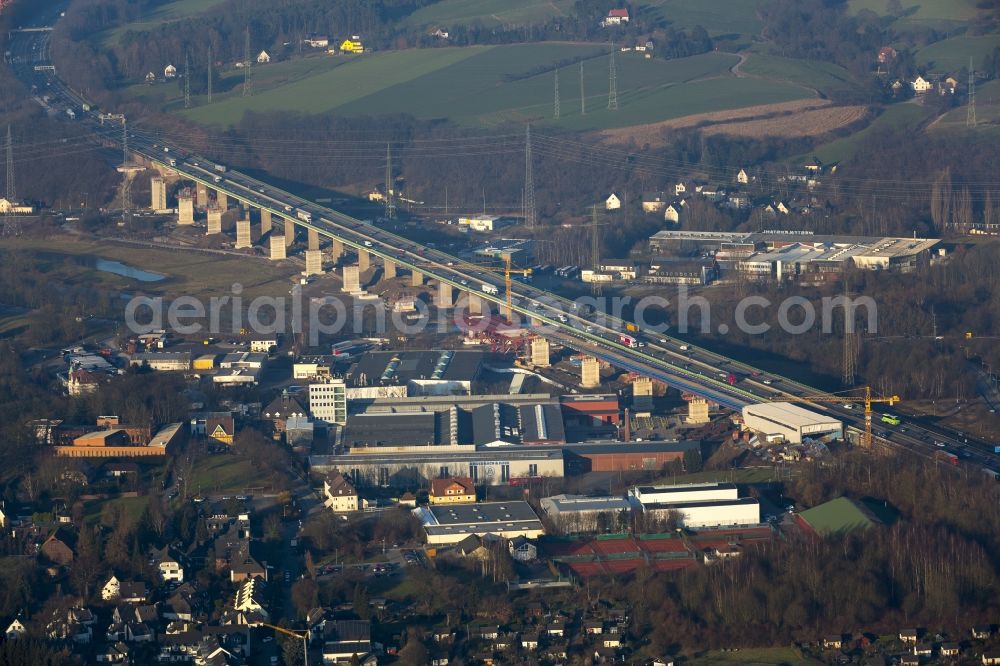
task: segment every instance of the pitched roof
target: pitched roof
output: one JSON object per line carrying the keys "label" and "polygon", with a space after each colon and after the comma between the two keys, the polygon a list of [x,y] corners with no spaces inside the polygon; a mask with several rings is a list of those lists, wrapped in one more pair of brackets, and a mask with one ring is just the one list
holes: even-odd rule
{"label": "pitched roof", "polygon": [[452,477],[441,479],[432,479],[430,494],[436,497],[441,497],[449,495],[448,490],[454,486],[458,486],[460,490],[460,494],[469,495],[475,495],[475,485],[471,478],[467,477]]}
{"label": "pitched roof", "polygon": [[357,492],[352,483],[343,474],[338,471],[334,471],[329,474],[327,479],[327,483],[329,487],[329,492],[331,496],[356,496]]}

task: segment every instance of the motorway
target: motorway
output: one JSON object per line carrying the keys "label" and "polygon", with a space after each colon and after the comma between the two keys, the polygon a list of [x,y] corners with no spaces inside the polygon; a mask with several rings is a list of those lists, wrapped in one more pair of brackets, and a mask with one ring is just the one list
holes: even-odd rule
{"label": "motorway", "polygon": [[[527,283],[512,282],[512,317],[527,323],[533,332],[580,352],[594,356],[618,368],[645,376],[734,410],[756,403],[823,394],[818,390],[728,358],[661,333],[649,331],[634,332],[619,318],[589,312],[568,300]],[[492,271],[478,270],[457,258],[291,194],[272,185],[166,143],[163,138],[140,130],[129,130],[129,149],[133,154],[164,169],[174,170],[183,178],[225,193],[229,198],[285,218],[354,249],[367,252],[495,304],[498,308],[507,305],[503,278]],[[102,139],[105,144],[120,144],[122,133],[119,124],[100,123],[97,110],[83,112],[84,100],[58,79],[55,72],[35,69],[48,64],[48,32],[15,32],[10,47],[12,64],[20,79],[37,90],[37,100],[61,118]],[[935,427],[919,419],[904,419],[898,426],[883,425],[875,414],[877,442],[931,458],[941,448],[956,453],[964,462],[990,469],[1000,469],[1000,460],[990,444]],[[809,408],[838,418],[856,433],[864,429],[864,415],[859,408],[816,401]],[[43,25],[57,16],[59,3],[46,9],[35,25]],[[77,118],[71,121],[65,110],[74,109]],[[726,381],[729,374],[736,375],[735,385]],[[632,339],[623,343],[623,333]]]}

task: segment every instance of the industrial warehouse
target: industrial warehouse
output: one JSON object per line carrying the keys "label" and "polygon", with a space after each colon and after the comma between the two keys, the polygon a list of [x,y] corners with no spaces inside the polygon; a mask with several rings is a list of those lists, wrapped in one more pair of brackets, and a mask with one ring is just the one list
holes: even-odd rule
{"label": "industrial warehouse", "polygon": [[786,402],[775,402],[745,406],[742,411],[744,426],[749,430],[758,434],[761,439],[768,442],[778,442],[783,441],[793,444],[801,444],[804,437],[815,437],[824,436],[836,439],[843,438],[843,425],[840,421]]}

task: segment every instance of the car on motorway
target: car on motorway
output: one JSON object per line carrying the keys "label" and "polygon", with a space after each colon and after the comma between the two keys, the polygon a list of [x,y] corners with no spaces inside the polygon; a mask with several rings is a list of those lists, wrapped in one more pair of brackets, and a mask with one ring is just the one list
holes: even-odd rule
{"label": "car on motorway", "polygon": [[761,381],[766,385],[770,385],[773,384],[773,380],[768,378],[766,378]]}

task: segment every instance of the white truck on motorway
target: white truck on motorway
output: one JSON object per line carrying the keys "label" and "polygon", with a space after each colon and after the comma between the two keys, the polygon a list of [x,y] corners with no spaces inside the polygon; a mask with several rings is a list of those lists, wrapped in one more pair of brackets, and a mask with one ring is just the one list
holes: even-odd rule
{"label": "white truck on motorway", "polygon": [[297,218],[306,222],[311,222],[312,216],[310,212],[299,209],[297,208],[296,213]]}
{"label": "white truck on motorway", "polygon": [[481,289],[484,293],[495,296],[499,294],[499,289],[495,285],[489,284],[481,284]]}

